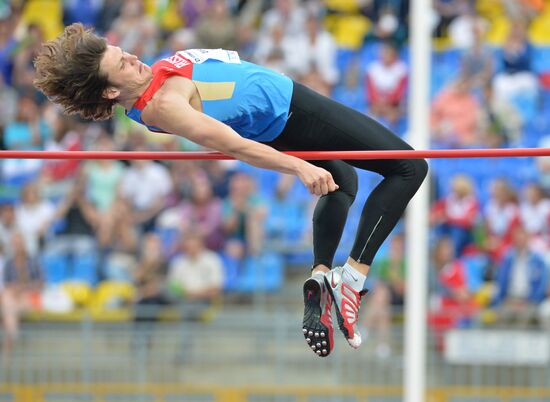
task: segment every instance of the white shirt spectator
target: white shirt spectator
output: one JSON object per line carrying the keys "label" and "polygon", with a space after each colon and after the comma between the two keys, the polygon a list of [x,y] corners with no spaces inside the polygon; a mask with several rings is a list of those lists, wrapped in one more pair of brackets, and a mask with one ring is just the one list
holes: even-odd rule
{"label": "white shirt spectator", "polygon": [[490,232],[496,235],[505,235],[509,228],[518,217],[519,212],[517,207],[514,203],[509,203],[503,206],[498,205],[495,201],[488,201],[485,211],[485,216]]}
{"label": "white shirt spectator", "polygon": [[379,60],[370,63],[367,67],[367,78],[372,88],[376,90],[376,94],[373,98],[393,98],[395,94],[404,92],[407,81],[408,71],[405,63],[401,60],[397,60],[390,65],[386,65]]}
{"label": "white shirt spectator", "polygon": [[520,208],[520,215],[522,223],[525,228],[530,235],[538,235],[544,233],[547,227],[550,217],[550,200],[546,199],[542,199],[538,203],[534,204],[526,202],[521,203]]}
{"label": "white shirt spectator", "polygon": [[44,200],[36,204],[30,205],[18,204],[15,211],[16,217],[16,224],[18,228],[22,233],[25,239],[27,250],[31,256],[35,256],[39,249],[38,240],[40,235],[40,231],[53,220],[56,211],[53,203]]}
{"label": "white shirt spectator", "polygon": [[307,15],[306,10],[302,7],[296,5],[294,0],[287,0],[290,2],[295,4],[288,5],[291,9],[288,15],[283,14],[279,9],[275,7],[268,10],[264,13],[259,34],[262,39],[265,35],[269,36],[272,29],[275,25],[280,25],[284,26],[284,36],[294,37],[304,32],[304,27]]}
{"label": "white shirt spectator", "polygon": [[184,293],[197,294],[213,289],[221,289],[223,285],[223,268],[221,258],[215,253],[208,250],[204,250],[194,258],[190,258],[184,255],[176,257],[169,266],[168,281],[180,284]]}
{"label": "white shirt spectator", "polygon": [[509,287],[508,296],[511,297],[521,299],[527,299],[529,292],[529,282],[528,263],[528,259],[526,254],[518,255],[513,264],[510,283]]}
{"label": "white shirt spectator", "polygon": [[172,189],[172,181],[168,169],[158,163],[152,162],[148,162],[138,168],[137,165],[133,165],[127,170],[122,179],[121,186],[121,194],[132,203],[135,208],[139,210],[145,210],[152,206],[159,197],[166,197]]}
{"label": "white shirt spectator", "polygon": [[339,78],[339,72],[336,66],[336,58],[337,46],[331,34],[323,30],[317,33],[316,41],[313,45],[306,34],[301,35],[297,38],[292,38],[293,48],[294,54],[291,53],[291,57],[288,61],[290,68],[297,71],[299,74],[304,75],[308,73],[312,65],[314,65],[324,81],[331,85],[335,85]]}

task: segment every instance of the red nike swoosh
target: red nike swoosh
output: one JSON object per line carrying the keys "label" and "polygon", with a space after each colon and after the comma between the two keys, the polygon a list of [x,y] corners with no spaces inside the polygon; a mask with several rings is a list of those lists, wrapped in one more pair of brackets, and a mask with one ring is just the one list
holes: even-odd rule
{"label": "red nike swoosh", "polygon": [[332,288],[336,288],[337,286],[338,285],[334,283],[334,277],[332,274],[331,279],[331,284]]}

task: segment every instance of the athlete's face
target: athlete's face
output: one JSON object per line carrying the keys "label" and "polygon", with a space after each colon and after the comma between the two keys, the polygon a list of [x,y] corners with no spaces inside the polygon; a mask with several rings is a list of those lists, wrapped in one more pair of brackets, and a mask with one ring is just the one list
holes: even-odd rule
{"label": "athlete's face", "polygon": [[143,63],[134,55],[124,52],[121,48],[109,45],[100,63],[100,70],[107,74],[111,86],[105,91],[104,96],[110,99],[116,98],[121,94],[126,95],[142,85],[149,80],[152,74],[151,68]]}

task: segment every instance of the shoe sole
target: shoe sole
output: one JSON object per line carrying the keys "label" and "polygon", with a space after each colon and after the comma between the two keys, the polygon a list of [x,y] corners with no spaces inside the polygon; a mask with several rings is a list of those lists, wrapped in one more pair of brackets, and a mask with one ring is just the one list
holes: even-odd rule
{"label": "shoe sole", "polygon": [[347,341],[349,338],[349,332],[347,328],[345,327],[344,323],[344,319],[339,309],[338,303],[337,303],[333,293],[332,288],[326,276],[324,278],[325,284],[332,299],[334,304],[337,318],[338,324],[340,330],[346,338]]}
{"label": "shoe sole", "polygon": [[306,281],[303,286],[304,304],[303,329],[303,333],[307,343],[311,350],[319,357],[327,357],[331,352],[332,348],[328,336],[329,330],[321,321],[321,299],[322,290],[320,285],[316,280],[311,278]]}

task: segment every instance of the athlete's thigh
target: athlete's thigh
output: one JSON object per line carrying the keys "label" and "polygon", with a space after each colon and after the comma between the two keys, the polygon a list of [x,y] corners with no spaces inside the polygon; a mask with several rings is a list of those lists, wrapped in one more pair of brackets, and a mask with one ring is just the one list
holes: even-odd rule
{"label": "athlete's thigh", "polygon": [[303,142],[307,142],[312,146],[329,150],[383,150],[412,149],[409,145],[388,129],[370,117],[298,84],[296,88],[298,92],[294,105],[299,117],[307,121],[300,126],[300,132],[294,132],[293,136],[301,138]]}

